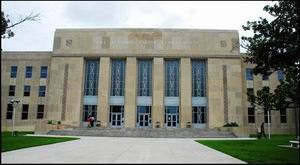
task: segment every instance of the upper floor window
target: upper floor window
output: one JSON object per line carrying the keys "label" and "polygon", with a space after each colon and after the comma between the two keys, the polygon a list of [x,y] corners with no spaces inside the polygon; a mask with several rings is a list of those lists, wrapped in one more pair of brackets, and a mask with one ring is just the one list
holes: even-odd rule
{"label": "upper floor window", "polygon": [[13,108],[12,104],[7,104],[7,110],[6,119],[12,119],[13,115]]}
{"label": "upper floor window", "polygon": [[138,63],[138,96],[151,96],[152,94],[152,61],[148,60],[139,60]]}
{"label": "upper floor window", "polygon": [[250,95],[254,95],[254,89],[252,88],[247,88],[247,95],[249,92]]}
{"label": "upper floor window", "polygon": [[252,88],[247,88],[247,97],[249,97],[249,95],[254,95],[254,89]]}
{"label": "upper floor window", "polygon": [[24,96],[30,96],[30,86],[26,85],[24,87]]}
{"label": "upper floor window", "polygon": [[246,68],[246,80],[253,80],[253,69],[251,68]]}
{"label": "upper floor window", "polygon": [[262,80],[269,80],[269,75],[266,75],[262,74]]}
{"label": "upper floor window", "polygon": [[165,61],[165,96],[170,97],[178,97],[179,95],[179,61],[177,60],[167,60],[169,61]]}
{"label": "upper floor window", "polygon": [[195,97],[205,97],[206,95],[206,65],[204,60],[193,60],[192,63],[192,96]]}
{"label": "upper floor window", "polygon": [[40,78],[47,78],[47,66],[41,66]]}
{"label": "upper floor window", "polygon": [[27,104],[23,104],[22,114],[21,119],[23,120],[27,120],[28,118],[29,105]]}
{"label": "upper floor window", "polygon": [[26,69],[25,78],[32,78],[32,66],[26,66]]}
{"label": "upper floor window", "polygon": [[15,96],[15,85],[10,85],[9,88],[9,96]]}
{"label": "upper floor window", "polygon": [[43,119],[44,117],[44,105],[38,105],[37,114],[37,119]]}
{"label": "upper floor window", "polygon": [[284,74],[283,70],[277,70],[277,77],[279,81],[282,80],[284,80]]}
{"label": "upper floor window", "polygon": [[39,86],[39,95],[40,97],[44,97],[46,92],[46,86]]}
{"label": "upper floor window", "polygon": [[11,66],[11,76],[10,77],[12,78],[16,78],[17,74],[17,66]]}
{"label": "upper floor window", "polygon": [[281,109],[280,112],[280,122],[283,123],[287,123],[287,116],[286,109]]}
{"label": "upper floor window", "polygon": [[248,123],[255,123],[255,111],[253,107],[248,107]]}
{"label": "upper floor window", "polygon": [[124,96],[125,84],[125,60],[112,60],[111,80],[111,96]]}

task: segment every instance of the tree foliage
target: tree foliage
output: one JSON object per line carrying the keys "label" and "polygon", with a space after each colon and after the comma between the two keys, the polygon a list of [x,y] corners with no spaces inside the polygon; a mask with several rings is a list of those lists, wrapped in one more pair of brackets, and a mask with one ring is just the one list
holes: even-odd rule
{"label": "tree foliage", "polygon": [[[282,81],[273,94],[273,103],[277,110],[293,106],[294,107],[299,107],[300,94],[299,90],[300,68],[299,39],[299,1],[277,1],[279,2],[272,6],[267,5],[262,9],[274,17],[274,20],[270,22],[265,18],[260,17],[260,21],[248,21],[246,26],[242,26],[244,30],[253,30],[254,34],[252,37],[242,37],[243,45],[242,45],[247,51],[244,61],[248,63],[256,64],[252,71],[256,74],[269,75],[278,70],[283,70],[286,78]],[[267,92],[266,89],[262,89],[262,92]]]}
{"label": "tree foliage", "polygon": [[18,21],[14,23],[9,19],[9,15],[5,15],[5,14],[2,10],[1,12],[1,37],[2,39],[7,38],[13,37],[14,35],[14,33],[11,28],[12,28],[26,21],[38,21],[39,19],[40,13],[35,14],[32,12],[28,15],[25,17],[23,17],[21,16]]}
{"label": "tree foliage", "polygon": [[250,102],[252,106],[257,108],[258,109],[270,111],[273,110],[277,110],[277,108],[274,100],[276,96],[272,93],[270,92],[270,88],[266,86],[265,85],[262,89],[257,91],[257,95],[255,97],[255,94],[251,92],[247,93],[248,97],[248,101]]}

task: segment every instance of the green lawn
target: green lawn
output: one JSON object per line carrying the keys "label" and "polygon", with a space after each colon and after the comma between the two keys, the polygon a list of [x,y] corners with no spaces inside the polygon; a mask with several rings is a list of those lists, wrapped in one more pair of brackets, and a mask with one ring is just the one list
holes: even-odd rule
{"label": "green lawn", "polygon": [[219,141],[211,140],[196,140],[200,143],[220,151],[251,164],[277,164],[281,163],[286,164],[299,164],[299,149],[286,148],[278,147],[278,145],[289,145],[289,140],[295,140],[295,136],[291,135],[273,135],[270,140],[264,138],[257,140],[238,140],[234,141],[226,140],[217,140]]}
{"label": "green lawn", "polygon": [[58,137],[41,137],[23,136],[26,134],[32,134],[32,132],[20,132],[19,131],[18,136],[13,136],[12,137],[11,132],[1,132],[1,152],[4,152],[18,149],[31,147],[44,145],[62,142],[79,139],[80,138],[76,138]]}

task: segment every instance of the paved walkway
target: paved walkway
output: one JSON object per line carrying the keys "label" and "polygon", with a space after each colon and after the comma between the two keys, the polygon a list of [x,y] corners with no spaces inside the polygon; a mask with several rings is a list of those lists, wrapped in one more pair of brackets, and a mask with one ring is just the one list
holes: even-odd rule
{"label": "paved walkway", "polygon": [[196,139],[178,138],[143,138],[97,137],[79,137],[82,139],[72,141],[43,146],[34,147],[7,152],[2,153],[2,163],[246,163],[242,161],[193,141]]}

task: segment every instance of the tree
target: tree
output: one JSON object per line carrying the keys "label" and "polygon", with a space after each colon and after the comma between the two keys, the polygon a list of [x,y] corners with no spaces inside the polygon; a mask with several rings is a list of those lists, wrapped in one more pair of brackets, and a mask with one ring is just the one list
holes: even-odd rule
{"label": "tree", "polygon": [[28,15],[25,17],[20,17],[20,19],[15,23],[13,23],[9,18],[8,19],[9,15],[5,15],[5,14],[2,10],[1,13],[1,37],[2,39],[9,38],[14,36],[14,32],[10,29],[26,21],[38,21],[39,19],[40,13],[35,14],[32,12]]}
{"label": "tree", "polygon": [[[270,22],[265,18],[260,17],[260,21],[248,21],[246,26],[242,26],[245,31],[249,30],[253,30],[254,34],[252,37],[242,37],[243,44],[241,46],[247,50],[246,56],[243,58],[246,63],[256,64],[253,69],[254,75],[261,74],[267,76],[278,70],[283,70],[286,77],[275,90],[273,94],[272,105],[275,107],[274,110],[286,109],[291,107],[295,108],[296,118],[300,117],[296,114],[299,109],[300,92],[299,87],[300,71],[299,36],[299,1],[277,1],[279,2],[272,6],[267,5],[262,9],[274,17],[274,20]],[[296,124],[297,134],[299,135],[298,125],[297,123],[299,119],[296,119]],[[263,88],[260,92],[265,92]]]}
{"label": "tree", "polygon": [[268,112],[268,125],[269,139],[270,137],[270,132],[269,115],[272,109],[273,110],[277,110],[277,108],[274,100],[275,98],[275,97],[274,93],[270,93],[270,88],[266,86],[265,85],[262,89],[257,91],[257,96],[253,95],[255,94],[251,92],[247,92],[248,98],[248,100],[254,108],[254,109],[258,109],[264,112],[264,111]]}
{"label": "tree", "polygon": [[265,86],[260,90],[258,90],[256,96],[255,95],[254,93],[250,92],[247,93],[248,97],[248,101],[250,102],[252,106],[257,108],[257,109],[269,111],[273,110],[277,110],[277,108],[274,100],[275,98],[275,94],[270,92],[270,88],[266,86]]}

